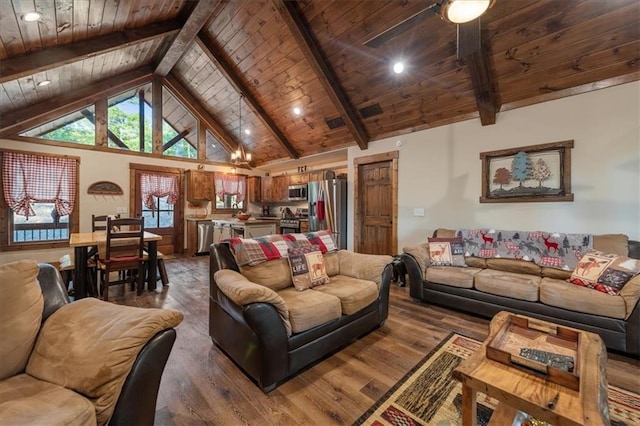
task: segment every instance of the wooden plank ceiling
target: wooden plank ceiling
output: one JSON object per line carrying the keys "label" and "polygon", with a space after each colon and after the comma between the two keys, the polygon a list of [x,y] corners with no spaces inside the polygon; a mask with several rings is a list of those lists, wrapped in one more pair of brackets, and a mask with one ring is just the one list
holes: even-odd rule
{"label": "wooden plank ceiling", "polygon": [[[482,35],[457,48],[457,28],[435,14],[434,0],[386,0],[346,1],[224,0],[195,2],[183,0],[4,0],[0,2],[0,137],[9,137],[44,124],[47,110],[64,111],[64,104],[78,105],[91,93],[103,93],[112,86],[126,87],[128,78],[136,83],[152,81],[152,73],[165,84],[164,117],[195,146],[199,134],[207,139],[204,160],[229,162],[229,152],[241,143],[258,166],[356,145],[363,149],[373,140],[474,118],[487,125],[500,121],[500,111],[640,79],[640,3],[636,0],[500,0],[476,23],[460,32]],[[37,23],[25,22],[20,16],[35,9],[43,15]],[[394,60],[405,60],[407,70],[398,76],[390,70]],[[250,128],[251,134],[240,133],[240,107],[243,129]],[[49,86],[37,87],[44,78],[51,81]],[[303,110],[299,117],[291,111],[296,106]],[[194,129],[198,119],[205,131]],[[168,96],[167,87],[177,96]]]}

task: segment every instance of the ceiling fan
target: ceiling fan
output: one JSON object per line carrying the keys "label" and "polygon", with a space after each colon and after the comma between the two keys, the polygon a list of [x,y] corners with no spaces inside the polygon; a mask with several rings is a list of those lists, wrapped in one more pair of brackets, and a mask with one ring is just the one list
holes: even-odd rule
{"label": "ceiling fan", "polygon": [[[367,47],[378,47],[390,40],[421,23],[426,19],[434,14],[440,15],[443,20],[450,23],[461,24],[473,21],[480,17],[486,10],[493,6],[496,0],[442,0],[441,2],[433,3],[410,17],[396,24],[379,34],[363,43]],[[473,32],[468,34],[474,34]]]}

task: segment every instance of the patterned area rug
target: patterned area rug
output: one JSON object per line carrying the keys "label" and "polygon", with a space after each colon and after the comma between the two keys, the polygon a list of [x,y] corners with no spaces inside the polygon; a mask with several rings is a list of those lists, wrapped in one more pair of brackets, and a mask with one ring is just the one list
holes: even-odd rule
{"label": "patterned area rug", "polygon": [[[395,385],[364,414],[353,425],[396,426],[424,425],[443,426],[461,425],[461,409],[462,403],[461,384],[451,376],[452,371],[465,359],[478,349],[481,343],[472,339],[452,333]],[[609,385],[608,394],[611,424],[615,426],[640,425],[640,395]],[[477,392],[477,424],[485,426],[499,401]]]}

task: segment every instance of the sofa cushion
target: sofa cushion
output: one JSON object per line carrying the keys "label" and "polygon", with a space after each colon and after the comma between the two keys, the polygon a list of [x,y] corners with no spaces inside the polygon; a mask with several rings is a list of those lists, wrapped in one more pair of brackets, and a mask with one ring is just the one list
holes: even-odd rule
{"label": "sofa cushion", "polygon": [[69,388],[82,394],[94,401],[98,423],[103,424],[110,418],[121,391],[122,386],[140,350],[154,335],[163,330],[178,325],[183,317],[182,313],[173,310],[161,309],[146,309],[112,304],[93,298],[86,298],[63,306],[53,313],[43,324],[25,371],[33,377]]}
{"label": "sofa cushion", "polygon": [[356,278],[372,281],[376,283],[379,288],[382,278],[382,273],[385,267],[392,262],[393,258],[387,255],[378,255],[358,253],[345,250],[339,250],[338,255],[340,270],[340,274]]}
{"label": "sofa cushion", "polygon": [[462,268],[447,266],[431,266],[426,271],[425,277],[427,281],[456,287],[467,288],[473,288],[474,276],[481,271],[481,269],[468,267],[466,268]]}
{"label": "sofa cushion", "polygon": [[466,267],[464,255],[464,247],[461,237],[447,238],[441,238],[436,237],[432,238],[428,238],[429,248],[430,263],[435,266],[453,266]]}
{"label": "sofa cushion", "polygon": [[477,290],[487,293],[508,297],[516,299],[535,302],[539,300],[539,285],[542,278],[532,275],[486,269],[475,275],[474,286]]}
{"label": "sofa cushion", "polygon": [[626,256],[628,255],[628,236],[624,234],[605,234],[601,235],[593,235],[593,249],[604,252],[616,254]]}
{"label": "sofa cushion", "polygon": [[623,319],[627,317],[626,313],[627,309],[625,301],[621,295],[615,296],[599,292],[588,288],[575,285],[563,280],[548,278],[543,278],[540,284],[540,301],[545,304],[556,307],[584,313],[614,318]]}
{"label": "sofa cushion", "polygon": [[44,303],[42,292],[37,280],[39,269],[36,260],[24,260],[6,264],[0,267],[0,380],[7,378],[24,371],[33,348],[41,323]]}
{"label": "sofa cushion", "polygon": [[530,261],[516,259],[494,258],[488,258],[486,261],[487,267],[496,270],[515,273],[528,274],[539,276],[541,275],[541,267],[538,265]]}
{"label": "sofa cushion", "polygon": [[328,283],[330,278],[327,275],[322,253],[317,245],[307,246],[309,247],[290,248],[288,251],[289,262],[293,283],[295,287],[299,292],[316,286]]}
{"label": "sofa cushion", "polygon": [[0,385],[0,422],[4,425],[37,425],[41,424],[58,425],[96,425],[96,411],[92,402],[78,393],[55,384],[39,380],[26,374],[20,374],[3,381]]}
{"label": "sofa cushion", "polygon": [[435,237],[448,238],[455,237],[456,235],[456,230],[449,229],[443,228],[438,228],[434,233]]}
{"label": "sofa cushion", "polygon": [[252,303],[267,303],[273,305],[282,320],[284,326],[288,336],[292,335],[291,325],[289,319],[289,313],[285,302],[276,292],[266,286],[249,281],[247,278],[235,271],[228,269],[224,269],[214,272],[214,279],[220,291],[235,303],[241,306]]}
{"label": "sofa cushion", "polygon": [[278,295],[284,300],[289,311],[289,318],[293,333],[299,333],[338,318],[342,317],[342,311],[340,299],[335,296],[313,290],[298,292],[293,286],[286,289],[278,291]]}
{"label": "sofa cushion", "polygon": [[374,282],[341,275],[337,275],[332,278],[330,283],[312,288],[317,291],[332,295],[340,299],[343,314],[348,315],[354,313],[376,301],[378,297],[378,290],[377,286]]}
{"label": "sofa cushion", "polygon": [[470,257],[465,257],[465,262],[467,266],[475,268],[479,268],[483,269],[487,266],[486,260],[487,259],[483,258],[472,256],[468,256]]}
{"label": "sofa cushion", "polygon": [[637,275],[625,285],[618,295],[623,298],[626,308],[626,313],[625,320],[631,315],[633,311],[636,307],[640,298],[640,275]]}
{"label": "sofa cushion", "polygon": [[338,251],[334,252],[329,252],[324,254],[324,259],[327,275],[331,277],[339,274],[340,270],[339,266]]}
{"label": "sofa cushion", "polygon": [[571,277],[572,271],[570,270],[566,270],[548,267],[542,267],[541,276],[544,277],[559,279],[565,280]]}
{"label": "sofa cushion", "polygon": [[288,258],[282,258],[265,262],[255,266],[245,265],[239,267],[240,271],[249,281],[263,285],[275,291],[277,291],[289,287],[293,285]]}
{"label": "sofa cushion", "polygon": [[627,282],[640,273],[640,260],[629,258],[625,256],[602,252],[595,250],[589,250],[581,259],[569,279],[570,283],[590,288],[613,295],[617,295]]}

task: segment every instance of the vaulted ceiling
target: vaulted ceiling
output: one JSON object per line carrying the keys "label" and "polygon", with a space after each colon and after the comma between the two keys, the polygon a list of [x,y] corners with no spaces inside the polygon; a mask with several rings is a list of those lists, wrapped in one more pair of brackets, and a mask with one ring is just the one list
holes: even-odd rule
{"label": "vaulted ceiling", "polygon": [[[258,166],[356,145],[365,150],[370,141],[469,119],[489,125],[500,121],[500,111],[640,79],[640,3],[636,0],[499,0],[479,21],[459,26],[444,21],[435,13],[434,0],[305,0],[297,2],[274,0],[185,1],[181,0],[2,0],[0,4],[0,137],[11,137],[39,125],[54,113],[72,112],[100,96],[116,94],[153,80],[162,82],[176,97],[165,96],[165,102],[183,102],[227,151],[235,148],[240,141]],[[36,23],[25,22],[20,16],[34,9],[43,15]],[[406,71],[398,76],[390,68],[396,59],[406,62]],[[242,128],[251,127],[251,135],[239,134],[239,103],[242,107]],[[174,125],[178,131],[190,131],[176,118]],[[219,151],[218,161],[228,161],[228,152]],[[43,79],[52,80],[48,86],[36,86]],[[296,106],[303,110],[299,117],[291,111]]]}

